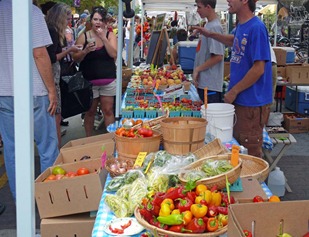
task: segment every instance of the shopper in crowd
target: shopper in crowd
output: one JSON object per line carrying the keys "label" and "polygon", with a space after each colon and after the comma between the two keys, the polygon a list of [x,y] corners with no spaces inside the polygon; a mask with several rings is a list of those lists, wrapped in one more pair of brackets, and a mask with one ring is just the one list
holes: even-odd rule
{"label": "shopper in crowd", "polygon": [[[32,64],[33,68],[32,77],[33,75],[33,97],[34,137],[40,157],[41,172],[53,165],[54,162],[59,153],[55,119],[55,113],[57,105],[57,98],[55,84],[53,79],[50,59],[47,52],[46,47],[52,43],[43,15],[40,9],[33,5],[32,8],[32,28],[33,36],[32,40],[33,52]],[[0,131],[4,144],[4,161],[10,187],[14,199],[16,198],[15,185],[15,143],[14,120],[13,60],[13,40],[12,5],[12,1],[0,1],[0,29],[2,29],[2,34],[0,34],[0,59],[1,63],[0,70]],[[30,78],[18,78],[21,80],[27,80]]]}
{"label": "shopper in crowd", "polygon": [[88,15],[86,13],[82,13],[80,16],[80,18],[77,24],[77,37],[78,37],[85,32],[86,26]]}
{"label": "shopper in crowd", "polygon": [[239,0],[229,0],[229,13],[233,14],[235,13],[239,22],[234,35],[223,35],[219,33],[206,30],[205,28],[193,27],[207,37],[213,38],[229,46],[233,46],[230,64],[230,81],[228,91],[224,97],[224,102],[235,104],[236,122],[233,132],[234,136],[240,144],[248,148],[248,154],[262,158],[263,128],[267,121],[269,114],[272,101],[272,76],[271,61],[268,32],[264,24],[259,18],[254,15],[256,0],[249,0],[245,1]]}
{"label": "shopper in crowd", "polygon": [[104,116],[104,122],[106,127],[110,124],[114,123],[115,117],[113,108],[114,102],[114,97],[116,94],[116,67],[115,62],[117,55],[117,38],[113,32],[108,30],[107,17],[107,12],[105,8],[96,6],[90,16],[90,19],[92,28],[83,34],[77,39],[76,44],[83,45],[83,50],[73,54],[73,59],[80,62],[80,69],[84,77],[93,84],[93,102],[89,111],[85,112],[84,124],[86,136],[91,136],[93,131],[96,112],[99,104]]}
{"label": "shopper in crowd", "polygon": [[[184,41],[186,41],[188,37],[188,34],[186,30],[184,29],[179,29],[178,31],[177,29],[176,35],[177,39],[177,43],[173,46],[172,52],[173,58],[175,63],[178,64],[179,62],[178,58],[178,54],[179,42]],[[170,63],[172,64],[172,59],[170,59]]]}
{"label": "shopper in crowd", "polygon": [[79,50],[75,45],[73,45],[65,50],[61,50],[65,45],[65,33],[67,26],[68,22],[71,22],[72,16],[71,10],[69,6],[63,3],[58,3],[49,9],[45,19],[48,27],[49,32],[53,42],[54,43],[47,48],[50,59],[52,64],[53,74],[57,92],[58,103],[56,113],[56,122],[58,138],[58,145],[60,149],[61,143],[61,119],[62,121],[61,112],[61,101],[60,82],[61,70],[60,61],[67,55],[71,53],[76,52]]}
{"label": "shopper in crowd", "polygon": [[[194,64],[193,77],[194,83],[197,88],[198,93],[201,100],[204,101],[204,88],[207,87],[209,95],[208,96],[208,103],[217,103],[222,102],[223,74],[224,60],[223,62],[225,50],[223,44],[211,38],[200,35],[197,48],[196,53]],[[207,18],[208,23],[204,25],[205,30],[223,34],[223,30],[220,22],[215,11],[216,4],[216,0],[196,0],[197,7],[197,11],[201,18]]]}

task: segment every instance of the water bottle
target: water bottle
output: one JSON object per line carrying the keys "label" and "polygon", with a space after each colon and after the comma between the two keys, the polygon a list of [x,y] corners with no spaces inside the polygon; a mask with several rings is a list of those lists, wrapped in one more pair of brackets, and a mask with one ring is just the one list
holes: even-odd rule
{"label": "water bottle", "polygon": [[268,186],[271,191],[273,195],[276,195],[280,197],[285,195],[285,186],[286,182],[285,177],[283,171],[281,171],[279,167],[274,167],[276,168],[272,171],[270,173],[268,177]]}

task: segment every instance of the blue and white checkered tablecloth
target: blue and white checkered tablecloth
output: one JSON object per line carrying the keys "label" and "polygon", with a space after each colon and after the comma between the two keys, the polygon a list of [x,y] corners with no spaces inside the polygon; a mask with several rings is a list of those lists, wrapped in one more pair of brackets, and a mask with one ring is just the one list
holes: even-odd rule
{"label": "blue and white checkered tablecloth", "polygon": [[[107,194],[109,194],[108,192],[104,191],[103,191],[98,210],[96,216],[95,222],[92,233],[92,237],[105,237],[112,236],[104,232],[104,225],[113,219],[116,218],[114,214],[110,211],[109,207],[104,203],[104,200]],[[265,182],[264,182],[260,184],[265,193],[268,198],[273,195],[272,194]],[[112,179],[110,175],[108,175],[106,180],[105,187],[106,187],[111,180]],[[137,234],[132,236],[133,237],[139,237],[141,233]],[[220,236],[223,237],[227,235],[225,235]]]}
{"label": "blue and white checkered tablecloth", "polygon": [[[105,191],[105,188],[111,180],[112,179],[110,175],[108,174],[105,185],[104,189],[100,202],[98,210],[96,216],[95,222],[92,233],[92,237],[98,237],[117,236],[115,235],[111,235],[107,234],[104,230],[104,226],[110,221],[115,218],[117,218],[112,212],[109,207],[105,204],[104,200],[107,194],[115,194],[110,192]],[[141,233],[135,235],[131,235],[131,237],[139,237]]]}

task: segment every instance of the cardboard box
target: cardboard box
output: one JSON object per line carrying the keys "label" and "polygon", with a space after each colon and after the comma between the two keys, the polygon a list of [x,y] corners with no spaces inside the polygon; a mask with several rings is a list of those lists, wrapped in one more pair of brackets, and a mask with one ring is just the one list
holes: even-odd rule
{"label": "cardboard box", "polygon": [[274,52],[275,52],[277,64],[277,66],[284,66],[289,63],[294,63],[295,61],[295,49],[291,47],[273,47]]}
{"label": "cardboard box", "polygon": [[93,228],[95,221],[95,217],[90,217],[90,212],[86,213],[79,214],[66,216],[54,218],[42,219],[41,222],[40,233],[41,231],[41,237],[82,237],[91,236]]}
{"label": "cardboard box", "polygon": [[230,75],[230,62],[224,62],[224,77],[226,77]]}
{"label": "cardboard box", "polygon": [[286,78],[288,82],[296,85],[301,84],[309,84],[309,65],[304,66],[298,65],[288,65],[290,66],[286,66]]}
{"label": "cardboard box", "polygon": [[281,77],[285,79],[286,77],[286,67],[284,66],[278,66],[277,69],[277,77]]}
{"label": "cardboard box", "polygon": [[228,221],[229,219],[227,237],[246,237],[243,233],[244,228],[251,231],[252,221],[255,221],[255,227],[254,236],[261,237],[277,236],[279,232],[280,221],[283,220],[283,232],[288,233],[293,236],[302,236],[308,232],[308,223],[309,201],[284,201],[280,202],[249,203],[235,204],[229,205]]}
{"label": "cardboard box", "polygon": [[254,197],[257,195],[261,196],[266,202],[268,199],[268,198],[261,186],[261,185],[256,178],[248,177],[245,178],[241,178],[241,179],[243,190],[242,192],[231,192],[231,194],[235,199],[237,201],[240,203],[245,203],[252,202]]}
{"label": "cardboard box", "polygon": [[284,113],[284,128],[290,133],[304,133],[309,131],[309,118],[308,118],[296,113]]}
{"label": "cardboard box", "polygon": [[79,146],[91,143],[98,142],[108,143],[114,141],[114,133],[107,133],[105,134],[99,135],[82,138],[70,141],[63,146],[62,147],[60,150],[63,150],[68,148],[72,148],[76,146]]}
{"label": "cardboard box", "polygon": [[39,213],[41,219],[46,218],[69,215],[97,210],[100,202],[105,181],[106,172],[105,169],[101,169],[101,159],[92,159],[79,162],[60,165],[67,173],[71,171],[76,172],[79,168],[84,167],[89,169],[90,173],[86,175],[45,182],[43,182],[52,172],[54,166],[47,169],[41,174],[38,177],[35,181],[35,197]]}
{"label": "cardboard box", "polygon": [[106,140],[105,142],[99,141],[101,142],[96,142],[78,146],[73,146],[72,148],[62,149],[54,163],[54,165],[70,163],[75,162],[79,162],[84,156],[88,156],[92,159],[96,159],[101,158],[102,154],[102,147],[105,146],[105,149],[108,157],[112,157],[114,153],[115,147],[115,142],[112,140]]}

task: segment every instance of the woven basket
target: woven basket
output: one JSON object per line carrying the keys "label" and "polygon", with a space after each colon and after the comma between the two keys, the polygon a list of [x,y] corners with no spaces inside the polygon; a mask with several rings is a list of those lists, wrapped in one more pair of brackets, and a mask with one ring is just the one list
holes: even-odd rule
{"label": "woven basket", "polygon": [[268,176],[269,172],[269,166],[268,162],[260,158],[248,155],[242,154],[240,154],[240,158],[242,159],[242,167],[240,175],[240,177],[253,177],[257,179],[260,183],[265,181]]}
{"label": "woven basket", "polygon": [[147,152],[147,153],[160,151],[159,150],[161,137],[161,133],[159,131],[153,130],[153,136],[151,137],[144,137],[134,138],[118,136],[119,135],[115,134],[115,138],[116,148],[118,155],[119,158],[128,159],[134,160],[135,161],[139,152]]}
{"label": "woven basket", "polygon": [[168,153],[176,155],[186,155],[191,152],[193,152],[204,146],[205,137],[207,121],[203,118],[187,117],[176,117],[172,118],[166,118],[160,122],[164,148]]}
{"label": "woven basket", "polygon": [[135,217],[139,223],[140,224],[146,229],[156,236],[163,237],[167,236],[170,237],[216,237],[221,235],[227,232],[227,226],[224,227],[214,232],[203,233],[199,234],[187,233],[178,233],[161,229],[148,223],[146,220],[144,220],[140,214],[138,207],[137,207],[134,212]]}
{"label": "woven basket", "polygon": [[[195,184],[203,184],[207,186],[209,188],[211,188],[216,185],[218,189],[222,189],[226,187],[226,175],[228,178],[228,180],[230,184],[234,183],[240,176],[241,171],[242,167],[242,161],[243,160],[239,159],[239,164],[231,170],[222,174],[198,180]],[[200,159],[187,166],[183,169],[184,171],[193,170],[197,170],[197,171],[201,170],[202,166],[207,159],[220,160],[230,160],[231,156],[231,154],[225,154],[223,155],[211,156]],[[178,176],[182,184],[186,184],[188,182],[185,178],[185,172],[181,172]]]}
{"label": "woven basket", "polygon": [[115,171],[111,170],[111,166],[114,164],[118,164],[116,165],[122,164],[122,162],[126,162],[127,166],[127,171],[131,170],[133,168],[134,164],[133,160],[124,159],[118,158],[110,158],[106,160],[105,165],[105,169],[108,171],[112,178],[113,177],[124,174],[118,171]]}
{"label": "woven basket", "polygon": [[224,154],[229,153],[229,150],[221,143],[220,139],[216,138],[211,142],[208,143],[202,147],[192,153],[199,159],[210,156]]}

